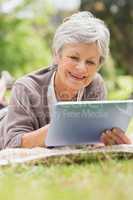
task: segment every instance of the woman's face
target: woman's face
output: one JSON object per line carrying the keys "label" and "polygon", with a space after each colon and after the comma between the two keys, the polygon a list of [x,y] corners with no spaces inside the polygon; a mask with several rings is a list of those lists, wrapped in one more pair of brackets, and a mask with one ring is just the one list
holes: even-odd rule
{"label": "woman's face", "polygon": [[87,86],[92,80],[95,75],[95,74],[100,63],[100,53],[96,43],[84,44],[86,43],[77,43],[75,44],[66,44],[62,50],[60,54],[56,55],[56,61],[58,65],[57,73],[57,77],[60,81],[61,84],[64,84],[64,86],[74,90],[78,90],[83,87]]}

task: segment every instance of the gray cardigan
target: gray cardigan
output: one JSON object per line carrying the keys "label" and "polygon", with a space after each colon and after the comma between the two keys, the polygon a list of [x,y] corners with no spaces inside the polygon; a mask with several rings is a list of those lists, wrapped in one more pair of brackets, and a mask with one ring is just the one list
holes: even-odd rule
{"label": "gray cardigan", "polygon": [[[42,69],[31,74],[27,75],[20,79],[16,81],[12,91],[12,96],[6,114],[0,122],[0,149],[8,147],[21,147],[21,138],[23,134],[36,130],[46,125],[50,121],[48,105],[47,100],[47,90],[53,73],[57,67],[53,66],[51,67]],[[106,99],[106,90],[104,82],[101,76],[97,73],[93,80],[85,89],[83,94],[82,101],[98,100],[102,100]]]}

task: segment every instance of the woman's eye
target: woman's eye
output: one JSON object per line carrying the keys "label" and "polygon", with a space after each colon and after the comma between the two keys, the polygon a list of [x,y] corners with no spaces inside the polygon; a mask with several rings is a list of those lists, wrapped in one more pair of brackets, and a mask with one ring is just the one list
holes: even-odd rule
{"label": "woman's eye", "polygon": [[86,63],[90,65],[94,65],[96,64],[92,61],[87,61]]}
{"label": "woman's eye", "polygon": [[70,56],[70,58],[74,60],[78,60],[78,57],[74,56]]}

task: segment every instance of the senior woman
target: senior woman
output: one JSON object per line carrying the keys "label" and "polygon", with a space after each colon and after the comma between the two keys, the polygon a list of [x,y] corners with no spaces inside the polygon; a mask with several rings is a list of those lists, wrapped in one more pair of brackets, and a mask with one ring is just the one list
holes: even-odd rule
{"label": "senior woman", "polygon": [[[6,114],[1,121],[0,128],[0,148],[11,147],[29,147],[44,146],[50,121],[50,117],[52,113],[52,106],[58,101],[79,101],[102,100],[106,99],[106,90],[103,79],[98,72],[100,67],[108,55],[110,35],[108,29],[102,20],[96,18],[89,12],[79,12],[65,19],[63,23],[60,25],[55,34],[53,42],[53,65],[26,76],[16,82],[13,88],[11,100]],[[123,134],[121,129],[116,128],[112,130],[107,130],[106,134],[102,134],[101,141],[106,144],[113,143],[131,143],[129,139]],[[115,134],[111,133],[115,132]]]}

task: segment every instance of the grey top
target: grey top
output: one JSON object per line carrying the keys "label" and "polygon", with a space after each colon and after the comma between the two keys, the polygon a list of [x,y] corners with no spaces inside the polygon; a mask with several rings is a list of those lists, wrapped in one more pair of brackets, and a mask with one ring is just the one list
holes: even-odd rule
{"label": "grey top", "polygon": [[[13,88],[12,93],[11,99],[8,108],[8,110],[2,120],[0,120],[0,149],[8,147],[21,147],[21,138],[23,134],[36,130],[46,125],[50,121],[48,105],[47,100],[47,91],[53,72],[57,69],[56,65],[51,67],[45,68],[28,75],[27,75],[16,81]],[[83,96],[81,101],[92,100],[102,100],[106,99],[106,90],[104,82],[100,74],[97,73],[92,82],[85,88]]]}

